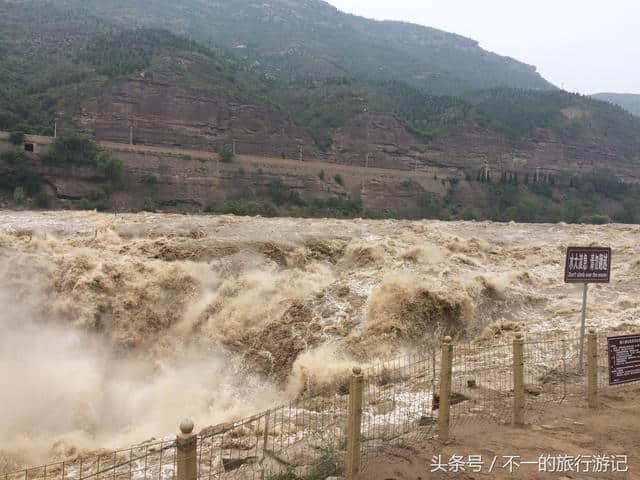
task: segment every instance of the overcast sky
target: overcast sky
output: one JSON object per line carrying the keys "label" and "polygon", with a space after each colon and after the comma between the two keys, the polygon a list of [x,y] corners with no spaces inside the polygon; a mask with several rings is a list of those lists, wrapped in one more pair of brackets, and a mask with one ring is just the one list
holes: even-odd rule
{"label": "overcast sky", "polygon": [[441,29],[475,39],[484,49],[534,65],[545,78],[560,87],[585,94],[601,92],[640,93],[640,0],[388,0],[327,0],[341,10],[370,18],[408,21]]}

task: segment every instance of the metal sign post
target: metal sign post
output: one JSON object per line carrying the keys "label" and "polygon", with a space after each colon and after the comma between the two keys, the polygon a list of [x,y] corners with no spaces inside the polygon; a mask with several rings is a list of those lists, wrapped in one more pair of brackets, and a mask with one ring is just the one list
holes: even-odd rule
{"label": "metal sign post", "polygon": [[584,368],[584,344],[586,321],[586,316],[588,285],[590,283],[610,283],[611,259],[611,248],[593,247],[569,247],[567,251],[565,269],[565,283],[583,283],[583,299],[580,332],[580,336],[579,355],[577,368],[579,373],[582,373]]}
{"label": "metal sign post", "polygon": [[580,343],[578,372],[581,373],[583,372],[584,346],[585,331],[586,317],[587,296],[588,290],[588,284],[585,281],[583,289],[583,299],[581,320],[580,333]]}

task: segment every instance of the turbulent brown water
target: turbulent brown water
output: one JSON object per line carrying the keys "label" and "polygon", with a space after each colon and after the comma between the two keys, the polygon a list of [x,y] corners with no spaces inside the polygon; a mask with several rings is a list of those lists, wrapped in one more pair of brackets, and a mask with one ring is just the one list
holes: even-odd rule
{"label": "turbulent brown water", "polygon": [[490,337],[512,328],[537,331],[577,328],[582,288],[562,283],[565,247],[596,244],[614,247],[612,283],[590,288],[589,324],[606,329],[639,323],[640,249],[637,226],[536,225],[421,221],[345,221],[136,214],[116,216],[82,212],[31,213],[4,212],[0,214],[0,383],[2,390],[0,417],[0,472],[25,464],[63,458],[83,450],[124,446],[174,432],[180,418],[191,415],[200,427],[238,418],[304,393],[334,390],[351,365],[426,347],[444,332],[463,338]]}

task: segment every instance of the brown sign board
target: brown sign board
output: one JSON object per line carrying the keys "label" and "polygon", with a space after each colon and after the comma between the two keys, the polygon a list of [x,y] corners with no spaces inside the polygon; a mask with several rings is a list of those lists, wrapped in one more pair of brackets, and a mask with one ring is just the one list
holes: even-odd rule
{"label": "brown sign board", "polygon": [[565,269],[565,283],[610,283],[611,259],[611,248],[605,247],[569,247],[567,251]]}
{"label": "brown sign board", "polygon": [[640,381],[640,334],[622,336],[608,337],[609,385],[615,385],[637,381]]}

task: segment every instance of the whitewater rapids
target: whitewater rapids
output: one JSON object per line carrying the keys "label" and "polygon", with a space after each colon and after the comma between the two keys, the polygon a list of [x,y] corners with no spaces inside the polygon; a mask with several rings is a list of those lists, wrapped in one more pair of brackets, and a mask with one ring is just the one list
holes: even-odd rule
{"label": "whitewater rapids", "polygon": [[432,347],[445,332],[461,339],[488,339],[514,330],[545,332],[578,328],[581,303],[581,286],[563,284],[564,253],[567,246],[597,245],[613,247],[612,284],[591,286],[587,323],[603,330],[640,325],[640,247],[638,226],[535,225],[464,222],[340,220],[139,214],[112,215],[89,212],[0,212],[0,384],[2,391],[0,419],[0,473],[27,464],[63,459],[91,449],[121,447],[174,433],[179,419],[189,415],[201,427],[240,418],[302,394],[336,391],[352,365]]}

